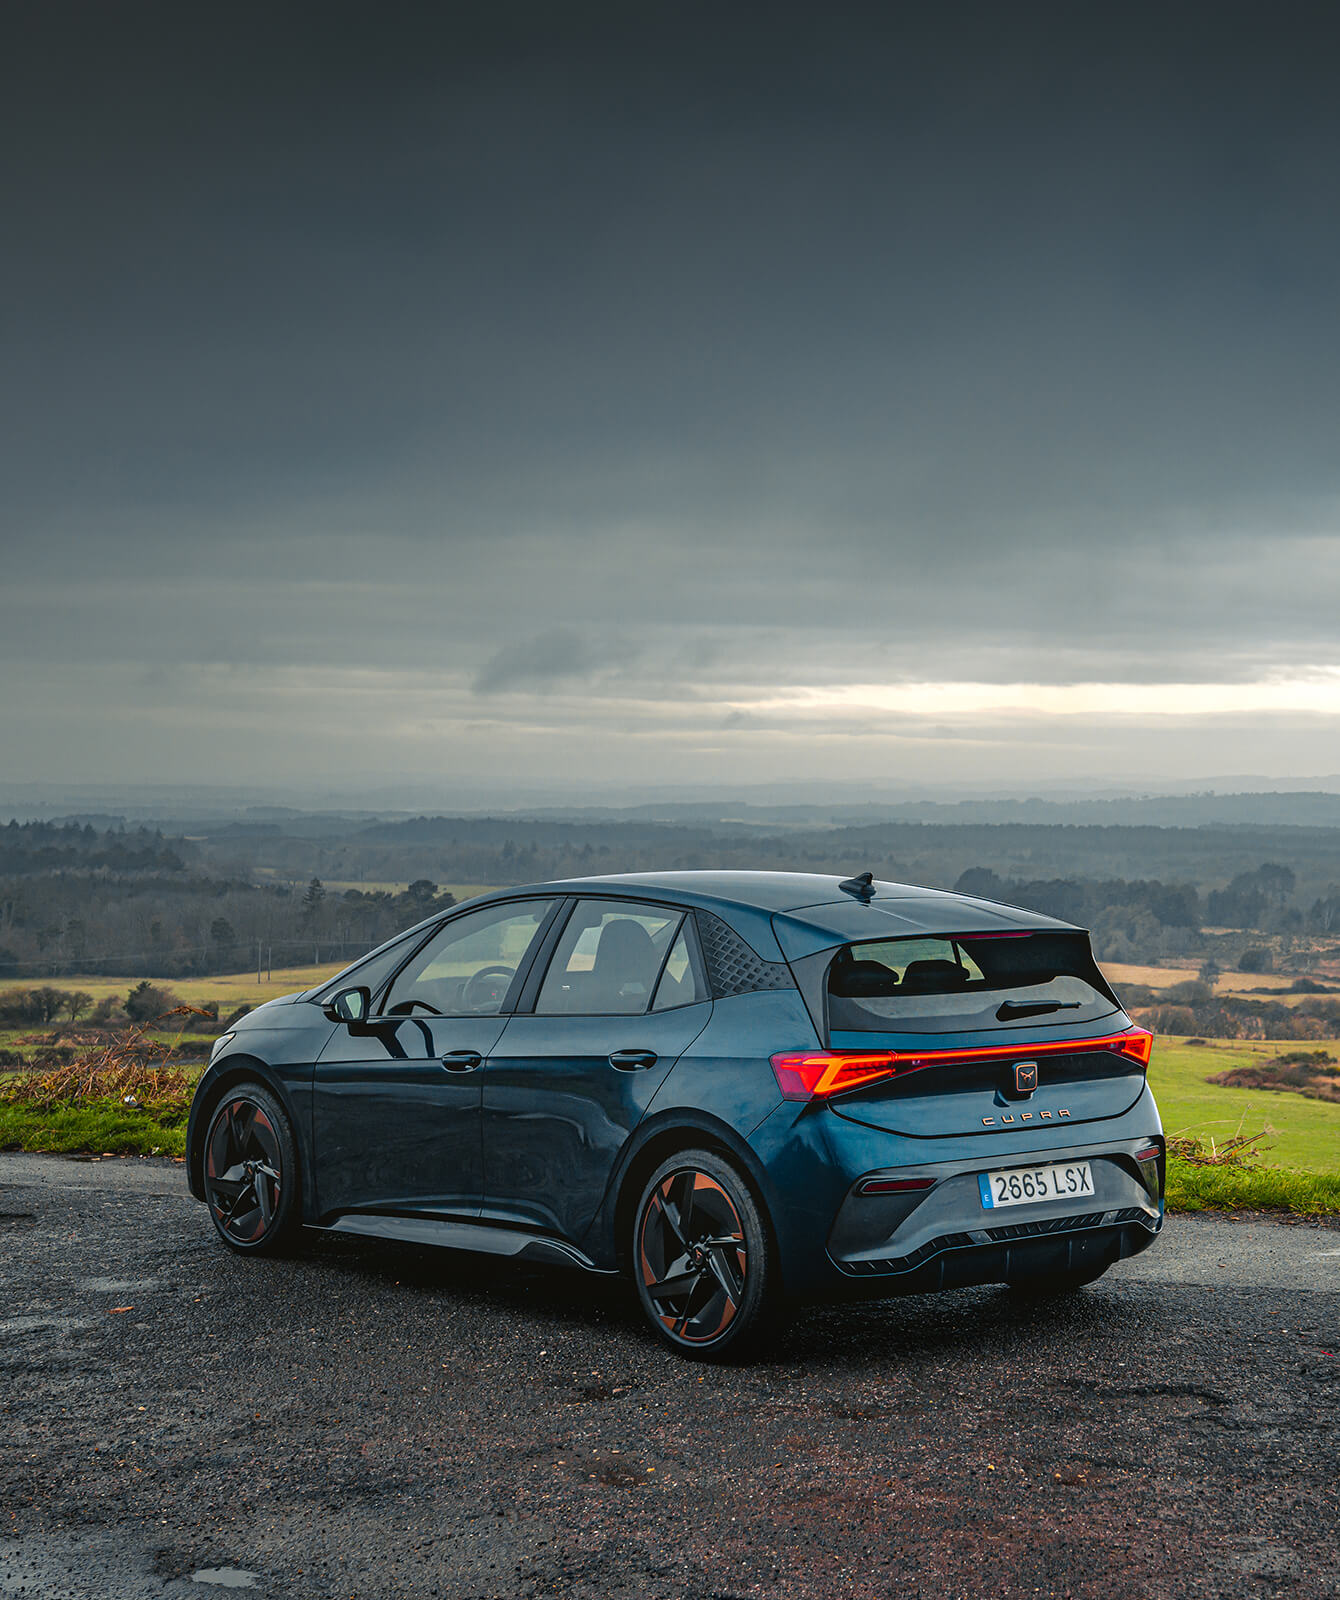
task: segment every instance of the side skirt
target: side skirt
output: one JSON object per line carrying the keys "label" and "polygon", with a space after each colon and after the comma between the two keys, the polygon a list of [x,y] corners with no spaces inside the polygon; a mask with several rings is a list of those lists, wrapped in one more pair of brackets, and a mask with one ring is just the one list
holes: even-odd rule
{"label": "side skirt", "polygon": [[442,1247],[574,1267],[600,1276],[617,1276],[612,1270],[598,1267],[584,1252],[567,1242],[522,1229],[439,1218],[382,1214],[351,1213],[313,1231],[352,1235]]}

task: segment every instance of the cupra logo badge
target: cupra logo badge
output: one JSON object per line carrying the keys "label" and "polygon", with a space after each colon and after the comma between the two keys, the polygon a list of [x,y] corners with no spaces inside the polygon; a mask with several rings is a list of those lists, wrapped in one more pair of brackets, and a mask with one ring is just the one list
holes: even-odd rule
{"label": "cupra logo badge", "polygon": [[1014,1069],[1016,1093],[1027,1094],[1033,1092],[1038,1087],[1038,1065],[1035,1060],[1016,1063]]}

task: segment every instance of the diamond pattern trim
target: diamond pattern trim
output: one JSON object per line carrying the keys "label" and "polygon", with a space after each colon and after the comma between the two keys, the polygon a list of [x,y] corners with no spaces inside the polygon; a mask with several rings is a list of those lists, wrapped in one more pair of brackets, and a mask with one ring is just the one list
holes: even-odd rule
{"label": "diamond pattern trim", "polygon": [[750,992],[796,988],[786,963],[764,961],[724,920],[700,910],[695,913],[700,941],[714,998],[723,998]]}

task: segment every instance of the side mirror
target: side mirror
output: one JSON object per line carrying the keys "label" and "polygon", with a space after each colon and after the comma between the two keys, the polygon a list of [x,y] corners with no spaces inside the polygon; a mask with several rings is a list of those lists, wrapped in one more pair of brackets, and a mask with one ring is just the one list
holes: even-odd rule
{"label": "side mirror", "polygon": [[332,997],[325,1008],[328,1014],[340,1021],[355,1023],[364,1021],[369,1013],[371,993],[367,987],[357,986],[340,991]]}

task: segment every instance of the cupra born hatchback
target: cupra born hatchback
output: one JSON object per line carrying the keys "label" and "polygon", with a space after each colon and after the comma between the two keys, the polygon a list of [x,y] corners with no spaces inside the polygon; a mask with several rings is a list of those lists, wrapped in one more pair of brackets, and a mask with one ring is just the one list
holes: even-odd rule
{"label": "cupra born hatchback", "polygon": [[290,1245],[303,1228],[449,1246],[630,1275],[651,1327],[680,1352],[721,1357],[746,1349],[793,1300],[900,1294],[998,1282],[1041,1293],[1078,1288],[1153,1241],[1163,1221],[1164,1139],[1146,1076],[1152,1035],[1129,1022],[1080,929],[1015,907],[901,884],[778,872],[672,872],[582,879],[500,891],[425,920],[317,989],[264,1003],[220,1038],[194,1098],[188,1133],[189,1181],[226,1245],[255,1254]]}

